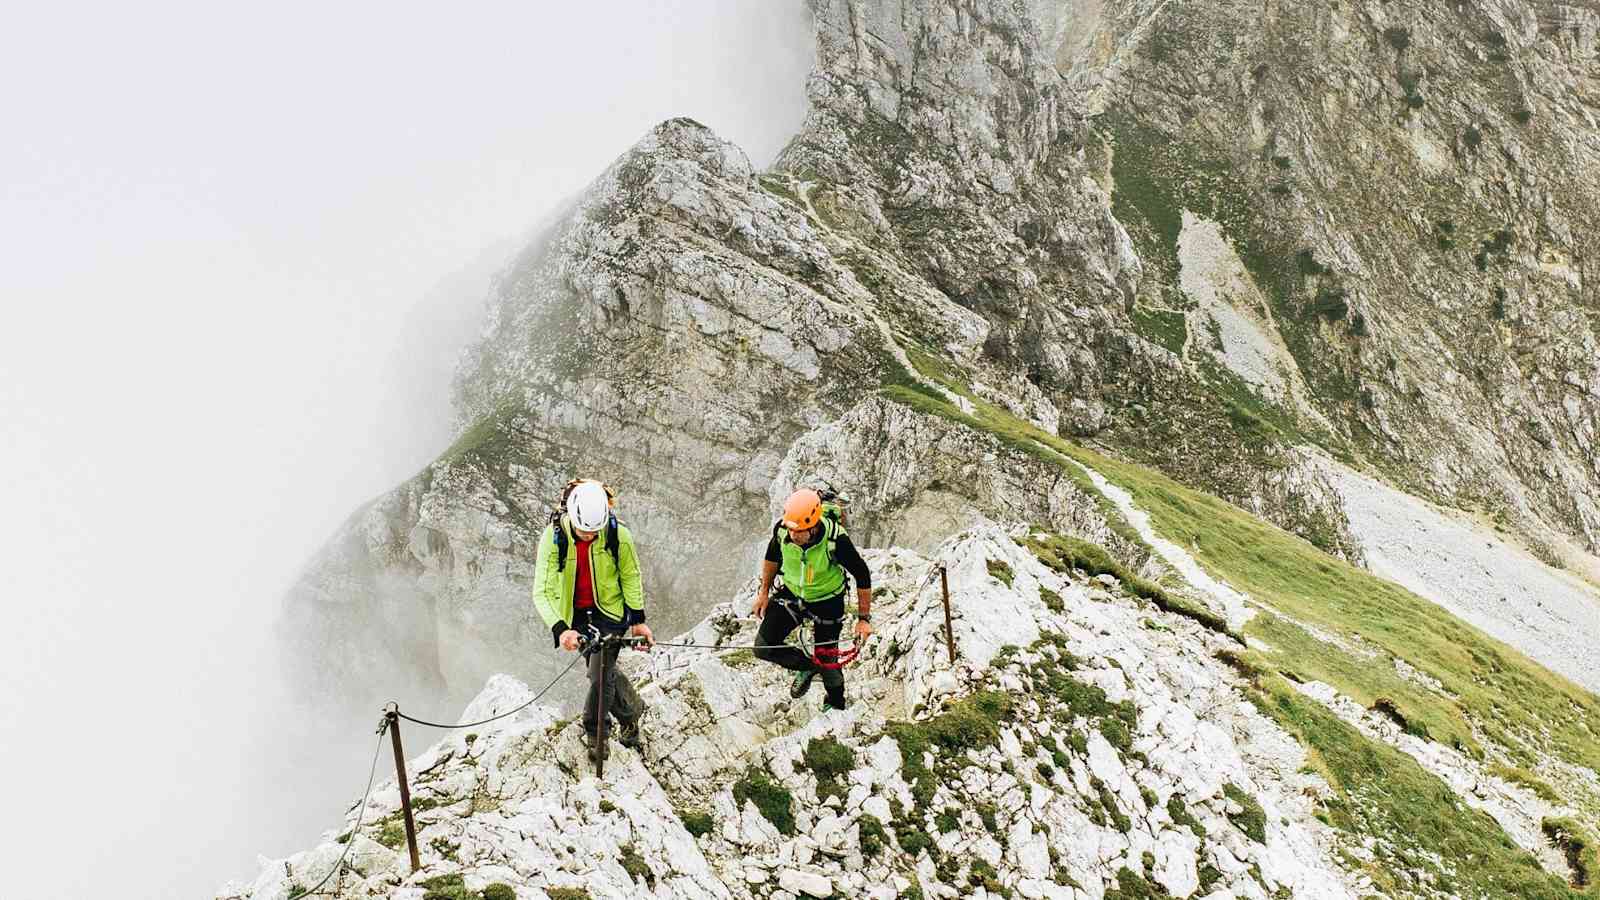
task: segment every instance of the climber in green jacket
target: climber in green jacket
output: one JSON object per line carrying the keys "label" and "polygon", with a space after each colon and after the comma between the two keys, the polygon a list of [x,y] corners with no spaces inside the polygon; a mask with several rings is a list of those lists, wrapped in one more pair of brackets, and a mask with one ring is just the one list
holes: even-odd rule
{"label": "climber in green jacket", "polygon": [[[825,687],[824,709],[843,709],[845,705],[843,668],[817,666],[815,660],[793,647],[778,646],[807,617],[815,623],[814,639],[821,658],[837,653],[850,577],[854,580],[858,608],[853,637],[858,644],[871,635],[871,572],[847,535],[838,507],[826,505],[818,491],[801,488],[787,498],[781,520],[775,524],[764,559],[753,611],[761,620],[755,656],[796,672],[790,695],[797,699],[804,695],[819,672]],[[778,606],[770,606],[772,585],[781,571],[782,581],[777,590]]]}
{"label": "climber in green jacket", "polygon": [[[631,531],[618,522],[612,510],[610,492],[601,482],[582,480],[568,484],[561,507],[543,531],[538,550],[532,598],[535,607],[550,629],[557,648],[570,652],[578,651],[582,635],[619,636],[626,633],[643,639],[646,649],[654,639],[645,617],[640,572]],[[618,722],[618,740],[626,746],[639,747],[639,721],[645,710],[630,680],[616,666],[620,642],[606,643],[603,655],[593,644],[587,650],[590,686],[582,719],[591,758],[603,752],[595,739],[598,722],[597,711],[602,689],[608,714]],[[603,657],[605,677],[603,686],[599,677]]]}

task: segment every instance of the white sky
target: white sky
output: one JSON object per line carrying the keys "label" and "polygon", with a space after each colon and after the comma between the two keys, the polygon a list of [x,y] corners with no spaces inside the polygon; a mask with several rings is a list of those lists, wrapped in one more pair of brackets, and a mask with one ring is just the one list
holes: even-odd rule
{"label": "white sky", "polygon": [[206,897],[228,878],[254,879],[256,851],[276,856],[310,847],[362,787],[373,722],[339,723],[337,739],[285,719],[268,629],[281,595],[300,566],[358,504],[414,472],[439,448],[438,407],[399,395],[408,375],[394,361],[429,289],[533,224],[662,119],[689,114],[767,163],[800,123],[812,48],[801,0],[587,0],[581,3],[164,3],[36,4],[10,11],[0,34],[0,545],[4,626],[0,628],[0,832],[6,897]]}

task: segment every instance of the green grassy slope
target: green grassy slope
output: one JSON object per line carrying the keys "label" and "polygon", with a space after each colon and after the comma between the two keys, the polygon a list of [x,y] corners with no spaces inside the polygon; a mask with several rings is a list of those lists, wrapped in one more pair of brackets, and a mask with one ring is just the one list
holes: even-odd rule
{"label": "green grassy slope", "polygon": [[[1578,809],[1578,822],[1563,823],[1584,848],[1583,824],[1596,822],[1596,799],[1586,791],[1567,794],[1525,774],[1530,767],[1545,775],[1549,758],[1600,771],[1600,749],[1590,723],[1600,723],[1600,699],[1400,586],[1354,567],[1230,504],[1141,466],[1123,462],[1051,435],[977,396],[947,363],[919,350],[908,355],[922,376],[889,379],[882,392],[896,402],[991,434],[1009,447],[1052,462],[1087,483],[1079,462],[1129,492],[1159,535],[1188,550],[1211,575],[1249,594],[1261,611],[1244,626],[1253,649],[1230,655],[1237,668],[1251,676],[1250,700],[1306,746],[1311,765],[1326,777],[1338,797],[1321,813],[1327,822],[1356,836],[1378,838],[1369,861],[1350,857],[1351,866],[1367,871],[1380,888],[1397,895],[1485,897],[1590,897],[1594,885],[1571,886],[1541,870],[1531,855],[1514,845],[1492,819],[1467,807],[1444,782],[1395,749],[1367,738],[1294,688],[1290,681],[1324,681],[1366,707],[1382,709],[1416,735],[1454,747],[1548,796],[1553,794]],[[1439,691],[1400,676],[1394,660],[1402,660],[1443,686]],[[972,411],[963,412],[930,381],[969,401]]]}

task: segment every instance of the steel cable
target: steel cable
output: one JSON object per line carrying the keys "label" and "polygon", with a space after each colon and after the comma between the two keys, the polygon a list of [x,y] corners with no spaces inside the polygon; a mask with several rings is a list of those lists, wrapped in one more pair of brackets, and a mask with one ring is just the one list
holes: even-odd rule
{"label": "steel cable", "polygon": [[355,840],[361,826],[373,782],[375,778],[376,766],[382,747],[383,737],[387,727],[386,721],[384,727],[380,727],[371,765],[369,769],[369,779],[360,806],[356,822],[350,833],[343,852],[333,867],[316,886],[298,896],[308,896],[320,893],[322,888],[333,875],[341,870]]}
{"label": "steel cable", "polygon": [[395,713],[401,718],[419,725],[449,730],[478,726],[504,718],[516,713],[538,701],[562,679],[583,657],[578,654],[546,687],[528,701],[507,712],[474,722],[450,725],[427,721],[412,717],[399,710],[398,704],[394,704]]}

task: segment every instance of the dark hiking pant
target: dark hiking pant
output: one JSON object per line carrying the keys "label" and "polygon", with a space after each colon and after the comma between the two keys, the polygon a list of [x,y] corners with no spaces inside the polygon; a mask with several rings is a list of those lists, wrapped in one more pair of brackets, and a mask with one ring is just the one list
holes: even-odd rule
{"label": "dark hiking pant", "polygon": [[[785,586],[773,591],[759,628],[756,645],[770,648],[754,650],[757,658],[793,671],[807,671],[818,668],[809,656],[792,646],[778,647],[801,622],[789,607],[800,607],[803,617],[818,620],[814,629],[815,647],[837,647],[843,623],[845,592],[818,601],[806,602],[800,600]],[[822,667],[819,671],[829,704],[840,707],[844,701],[844,675],[842,669]]]}
{"label": "dark hiking pant", "polygon": [[[618,657],[623,645],[617,642],[593,647],[586,654],[589,684],[582,720],[586,732],[592,736],[597,732],[598,708],[602,688],[605,695],[605,706],[609,719],[624,725],[636,720],[643,709],[638,693],[627,676],[619,671]],[[626,632],[609,630],[600,615],[592,617],[604,637],[620,637]],[[605,678],[603,687],[599,682],[602,655],[604,659]]]}

